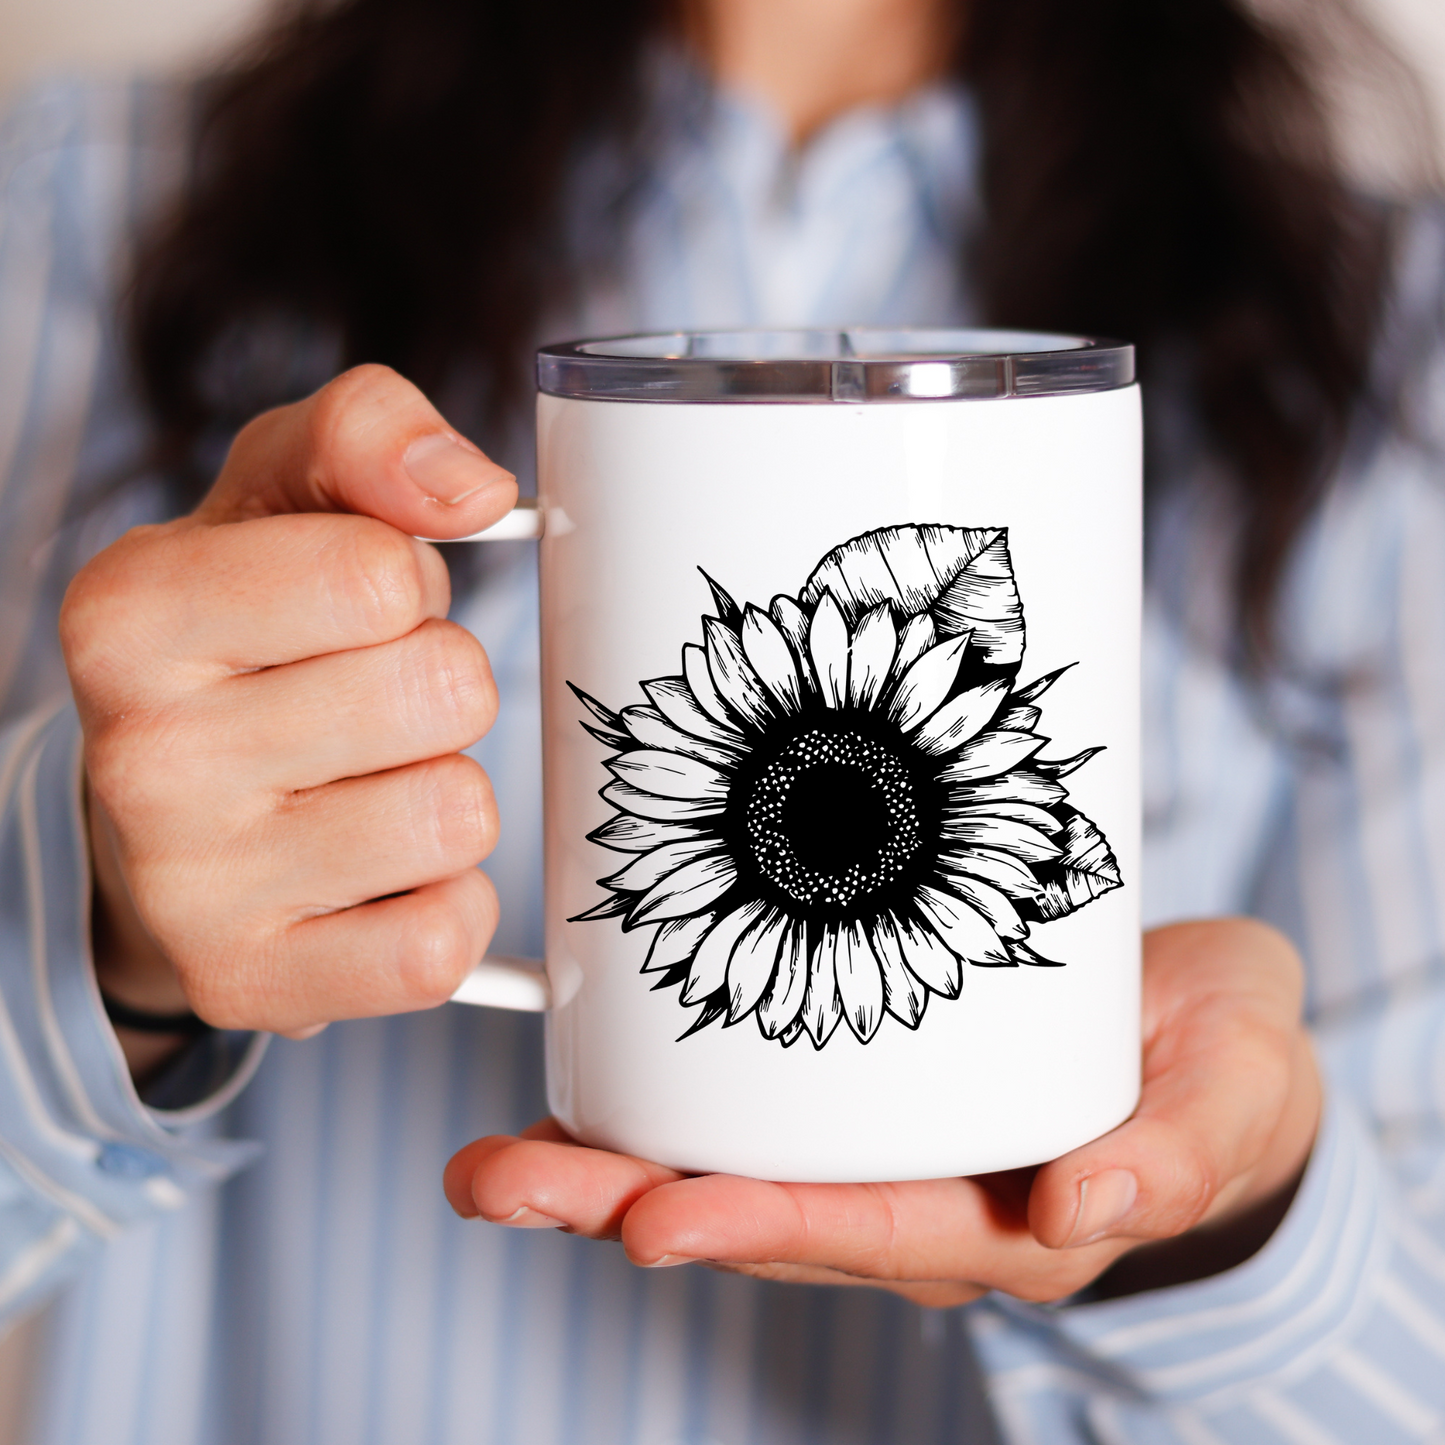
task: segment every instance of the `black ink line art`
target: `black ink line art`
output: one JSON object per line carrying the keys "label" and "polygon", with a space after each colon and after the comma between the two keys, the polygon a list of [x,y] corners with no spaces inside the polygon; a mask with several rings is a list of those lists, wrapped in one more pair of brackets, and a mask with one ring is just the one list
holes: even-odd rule
{"label": "black ink line art", "polygon": [[643,970],[697,1013],[683,1038],[721,1019],[725,1028],[753,1016],[762,1035],[787,1047],[805,1034],[821,1049],[842,1021],[863,1044],[874,1038],[886,1013],[916,1030],[931,994],[957,999],[965,966],[1058,966],[1030,946],[1030,927],[1063,917],[1122,884],[1116,861],[1100,829],[1070,805],[1063,780],[1101,749],[1054,761],[1043,760],[1038,701],[1065,667],[1017,688],[1026,631],[1004,529],[906,525],[864,533],[829,552],[797,596],[778,595],[767,610],[738,604],[710,577],[714,614],[703,617],[703,642],[682,647],[683,674],[642,682],[648,702],[614,711],[569,683],[591,717],[582,726],[614,753],[605,762],[614,778],[600,792],[617,813],[588,837],[630,861],[599,882],[609,896],[573,921],[621,918],[623,930],[654,929]]}

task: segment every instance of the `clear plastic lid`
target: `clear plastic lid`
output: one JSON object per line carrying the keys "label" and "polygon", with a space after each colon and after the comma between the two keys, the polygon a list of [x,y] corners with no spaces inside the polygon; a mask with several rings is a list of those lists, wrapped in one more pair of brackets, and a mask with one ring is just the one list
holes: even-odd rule
{"label": "clear plastic lid", "polygon": [[625,401],[707,403],[893,402],[1038,396],[1111,390],[1131,385],[1135,379],[1134,347],[1122,341],[1056,334],[976,329],[851,327],[842,329],[756,330],[681,332],[586,340],[543,347],[536,357],[539,390],[562,397]]}

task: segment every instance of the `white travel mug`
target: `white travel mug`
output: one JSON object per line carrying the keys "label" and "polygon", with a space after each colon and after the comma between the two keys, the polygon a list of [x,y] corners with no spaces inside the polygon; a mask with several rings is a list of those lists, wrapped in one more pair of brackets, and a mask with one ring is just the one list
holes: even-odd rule
{"label": "white travel mug", "polygon": [[1050,1160],[1119,1124],[1136,1105],[1139,1083],[1139,671],[1141,572],[1141,440],[1132,348],[1121,343],[1017,332],[857,330],[672,334],[549,346],[538,357],[538,501],[490,535],[540,535],[546,866],[546,975],[489,959],[457,994],[462,1001],[547,1009],[547,1093],[556,1118],[580,1140],[680,1168],[798,1181],[897,1181],[993,1171]]}

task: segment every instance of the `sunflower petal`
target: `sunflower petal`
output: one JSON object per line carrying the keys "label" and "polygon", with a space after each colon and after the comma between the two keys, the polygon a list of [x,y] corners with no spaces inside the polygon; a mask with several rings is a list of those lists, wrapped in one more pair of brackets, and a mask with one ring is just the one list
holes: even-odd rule
{"label": "sunflower petal", "polygon": [[1034,766],[1046,776],[1055,779],[1067,776],[1076,770],[1098,753],[1104,750],[1102,746],[1094,746],[1065,760],[1037,760]]}
{"label": "sunflower petal", "polygon": [[[655,977],[649,992],[662,992],[677,988],[685,983],[690,965],[690,961],[655,971]],[[714,915],[704,915],[712,920]]]}
{"label": "sunflower petal", "polygon": [[917,905],[932,928],[951,952],[961,959],[970,962],[1006,962],[1008,955],[995,930],[981,913],[967,903],[935,889],[922,887],[916,897]]}
{"label": "sunflower petal", "polygon": [[845,1020],[861,1043],[868,1043],[876,1032],[884,1013],[882,972],[869,939],[861,924],[843,925],[839,930],[835,962],[839,992]]}
{"label": "sunflower petal", "polygon": [[983,916],[1002,940],[1015,940],[1027,937],[1028,931],[1012,904],[1002,892],[979,880],[967,877],[955,877],[950,882],[950,887]]}
{"label": "sunflower petal", "polygon": [[1021,704],[1033,703],[1040,697],[1065,673],[1078,664],[1071,663],[1047,673],[1014,693],[1011,702]]}
{"label": "sunflower petal", "polygon": [[1067,791],[1062,785],[1029,770],[1020,769],[997,776],[956,784],[950,792],[949,807],[960,807],[1002,802],[1016,802],[1035,805],[1045,809],[1062,801],[1067,797]]}
{"label": "sunflower petal", "polygon": [[687,983],[681,995],[682,1004],[694,1004],[724,988],[729,958],[740,937],[760,919],[769,906],[759,900],[753,900],[721,918],[702,941],[693,957]]}
{"label": "sunflower petal", "polygon": [[658,882],[635,907],[629,917],[629,927],[681,917],[711,908],[736,882],[736,870],[731,860],[724,855],[713,854],[693,860]]}
{"label": "sunflower petal", "polygon": [[781,630],[768,614],[750,605],[747,610],[741,629],[741,644],[747,660],[772,696],[784,705],[784,711],[795,712],[800,707],[803,693],[802,684],[794,654]]}
{"label": "sunflower petal", "polygon": [[721,839],[713,838],[702,838],[662,846],[639,856],[614,875],[601,881],[602,885],[618,891],[637,893],[647,892],[663,879],[687,863],[710,852],[722,851]]}
{"label": "sunflower petal", "polygon": [[988,777],[1010,770],[1029,758],[1047,741],[1034,734],[1000,731],[983,733],[965,745],[941,775],[944,782],[950,784]]}
{"label": "sunflower petal", "polygon": [[622,717],[630,737],[644,747],[683,754],[714,765],[725,770],[735,767],[738,759],[738,751],[714,742],[704,741],[673,725],[654,707],[633,706],[623,709]]}
{"label": "sunflower petal", "polygon": [[624,895],[613,894],[581,913],[571,917],[566,921],[571,922],[593,921],[621,916],[631,907],[631,899]]}
{"label": "sunflower petal", "polygon": [[803,1035],[804,1029],[802,1018],[798,1017],[778,1035],[778,1041],[784,1049],[789,1048]]}
{"label": "sunflower petal", "polygon": [[927,986],[906,966],[901,939],[888,916],[884,915],[875,922],[872,931],[873,950],[882,974],[884,1008],[908,1028],[916,1028],[925,1011],[929,992]]}
{"label": "sunflower petal", "polygon": [[987,849],[953,848],[939,856],[937,865],[949,874],[960,874],[987,882],[1012,899],[1037,897],[1044,887],[1031,871],[1012,855]]}
{"label": "sunflower petal", "polygon": [[699,800],[726,800],[732,780],[709,764],[677,753],[648,749],[639,749],[608,760],[605,765],[619,779],[638,789],[664,797]]}
{"label": "sunflower petal", "polygon": [[897,647],[897,631],[890,608],[884,604],[867,613],[860,622],[854,635],[849,654],[848,690],[850,703],[856,707],[871,707],[889,674]]}
{"label": "sunflower petal", "polygon": [[594,726],[585,722],[580,723],[586,733],[607,747],[613,749],[624,749],[629,746],[629,737],[624,733],[619,732],[615,733],[599,727]]}
{"label": "sunflower petal", "polygon": [[650,700],[673,726],[699,739],[736,745],[740,739],[736,725],[729,720],[725,725],[702,709],[686,679],[679,677],[653,679],[642,684]]}
{"label": "sunflower petal", "polygon": [[705,999],[695,1015],[691,1024],[679,1037],[677,1041],[680,1042],[705,1029],[724,1016],[726,1009],[719,995],[714,995]]}
{"label": "sunflower petal", "polygon": [[587,835],[588,839],[614,851],[643,853],[668,843],[684,842],[704,836],[697,828],[678,823],[664,823],[619,813]]}
{"label": "sunflower petal", "polygon": [[575,684],[568,682],[567,686],[593,717],[605,728],[615,732],[620,730],[621,724],[617,715]]}
{"label": "sunflower petal", "polygon": [[741,621],[742,613],[738,605],[731,595],[702,568],[697,568],[709,586],[719,619],[735,630]]}
{"label": "sunflower petal", "polygon": [[1024,965],[1038,967],[1061,967],[1066,966],[1065,962],[1047,958],[1039,954],[1025,944],[1017,941],[1009,945],[1010,954],[1016,962]]}
{"label": "sunflower petal", "polygon": [[913,742],[925,752],[935,756],[954,751],[973,738],[991,721],[1008,687],[1008,682],[999,680],[965,691],[943,705],[926,720],[914,735]]}
{"label": "sunflower petal", "polygon": [[908,967],[928,988],[950,999],[957,998],[961,984],[961,971],[958,959],[927,924],[895,917],[902,956]]}
{"label": "sunflower petal", "polygon": [[932,616],[926,611],[911,617],[899,637],[898,649],[893,666],[895,674],[901,675],[938,641]]}
{"label": "sunflower petal", "polygon": [[663,971],[690,961],[702,941],[717,920],[716,912],[705,912],[701,914],[667,921],[658,928],[641,971],[645,973]]}
{"label": "sunflower petal", "polygon": [[706,715],[732,735],[739,733],[739,724],[718,691],[709,669],[706,648],[696,644],[685,644],[683,648],[683,663],[687,685],[699,707]]}
{"label": "sunflower petal", "polygon": [[1023,732],[1032,732],[1041,720],[1041,711],[1035,706],[1015,706],[1011,702],[999,716],[997,726],[1003,730]]}
{"label": "sunflower petal", "polygon": [[783,593],[773,598],[770,614],[792,647],[795,657],[802,663],[805,676],[807,671],[806,661],[808,654],[809,616],[795,598]]}
{"label": "sunflower petal", "polygon": [[809,636],[809,651],[824,704],[834,708],[843,707],[847,694],[848,638],[846,623],[831,593],[825,592],[813,615]]}
{"label": "sunflower petal", "polygon": [[679,799],[659,796],[638,789],[623,781],[614,781],[601,789],[601,796],[620,811],[657,822],[677,822],[714,816],[722,812],[726,805],[722,799]]}
{"label": "sunflower petal", "polygon": [[708,667],[718,692],[733,713],[756,727],[764,726],[773,712],[766,690],[746,656],[738,635],[715,619],[707,618],[704,622]]}
{"label": "sunflower petal", "polygon": [[943,835],[951,842],[956,841],[968,846],[993,848],[1012,854],[1026,861],[1035,863],[1057,858],[1063,851],[1059,843],[1027,824],[991,815],[965,815],[951,814],[945,818],[942,828]]}
{"label": "sunflower petal", "polygon": [[963,653],[969,643],[969,634],[965,633],[937,644],[924,653],[907,671],[899,684],[890,711],[901,727],[906,731],[931,716],[945,701],[956,680]]}
{"label": "sunflower petal", "polygon": [[735,1023],[746,1016],[757,1004],[767,987],[778,964],[780,949],[790,925],[789,917],[775,910],[739,939],[729,958],[726,974],[726,985],[729,997],[728,1018],[730,1023]]}
{"label": "sunflower petal", "polygon": [[797,1019],[802,1006],[808,980],[808,966],[805,925],[795,922],[782,941],[775,973],[759,1003],[757,1014],[760,1030],[765,1038],[774,1038],[784,1033]]}
{"label": "sunflower petal", "polygon": [[947,806],[950,817],[989,816],[1007,819],[1029,825],[1050,835],[1060,830],[1060,821],[1045,808],[1029,803],[1008,799],[1004,799],[983,803],[968,802],[956,803],[951,798]]}
{"label": "sunflower petal", "polygon": [[816,1047],[821,1049],[836,1028],[842,1017],[838,996],[835,961],[838,944],[837,928],[830,926],[824,929],[821,937],[809,957],[807,985],[802,1005],[803,1023]]}

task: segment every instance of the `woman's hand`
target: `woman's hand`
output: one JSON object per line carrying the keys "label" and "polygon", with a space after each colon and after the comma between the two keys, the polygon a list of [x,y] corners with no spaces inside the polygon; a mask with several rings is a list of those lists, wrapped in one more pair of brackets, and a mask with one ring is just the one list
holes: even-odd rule
{"label": "woman's hand", "polygon": [[484,951],[497,915],[492,887],[475,866],[493,846],[498,824],[485,773],[460,753],[490,727],[497,701],[485,653],[465,630],[447,621],[450,580],[439,553],[409,535],[461,536],[491,524],[516,502],[514,478],[456,435],[416,389],[385,368],[364,367],[342,376],[306,401],[262,415],[241,432],[211,493],[192,517],[132,531],[92,561],[71,584],[60,621],[64,651],[82,723],[96,880],[97,968],[103,987],[126,1004],[163,1014],[191,1008],[214,1025],[301,1034],[334,1019],[416,1009],[444,1001]]}
{"label": "woman's hand", "polygon": [[651,1266],[697,1261],[766,1278],[882,1286],[928,1305],[959,1305],[993,1288],[1034,1302],[1063,1298],[1093,1281],[1132,1251],[1140,1251],[1102,1283],[1116,1293],[1209,1274],[1243,1260],[1267,1238],[1287,1205],[1313,1145],[1321,1092],[1309,1042],[1300,1022],[1302,971],[1296,954],[1279,933],[1245,919],[1179,924],[1150,933],[1145,940],[1143,1093],[1135,1116],[1111,1133],[1044,1167],[984,1177],[873,1185],[775,1184],[722,1175],[687,1177],[657,1165],[571,1144],[551,1120],[523,1136],[483,1138],[460,1151],[446,1169],[446,1195],[459,1214],[524,1227],[560,1226],[595,1238],[620,1238],[635,1263]]}

